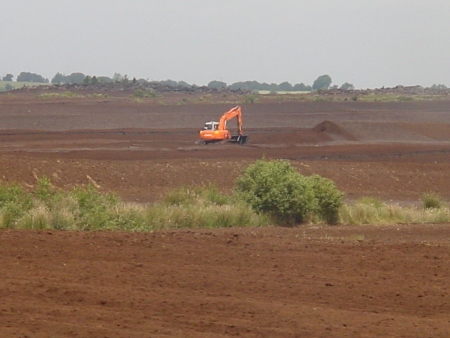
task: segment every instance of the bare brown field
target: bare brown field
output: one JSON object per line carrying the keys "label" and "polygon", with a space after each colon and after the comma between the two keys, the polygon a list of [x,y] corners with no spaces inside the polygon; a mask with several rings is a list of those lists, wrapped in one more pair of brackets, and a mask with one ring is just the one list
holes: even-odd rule
{"label": "bare brown field", "polygon": [[[0,230],[0,254],[2,258],[0,286],[0,337],[214,337],[238,335],[248,337],[450,337],[450,271],[449,267],[450,229],[448,224],[431,225],[314,227],[177,231],[146,234],[96,232],[90,233],[13,231]],[[424,192],[435,192],[450,200],[450,101],[407,102],[320,102],[268,99],[256,104],[243,104],[244,129],[251,142],[245,146],[226,144],[204,146],[196,144],[197,131],[206,120],[216,119],[233,105],[243,102],[243,97],[186,96],[168,94],[153,100],[136,101],[127,96],[96,97],[37,97],[33,91],[0,95],[0,179],[2,183],[17,182],[29,188],[35,186],[37,177],[47,176],[60,188],[93,183],[102,190],[115,192],[128,201],[153,202],[169,189],[181,186],[214,183],[226,193],[233,188],[234,182],[245,166],[262,157],[289,159],[305,176],[314,173],[333,179],[349,200],[370,196],[393,202],[417,203]]]}

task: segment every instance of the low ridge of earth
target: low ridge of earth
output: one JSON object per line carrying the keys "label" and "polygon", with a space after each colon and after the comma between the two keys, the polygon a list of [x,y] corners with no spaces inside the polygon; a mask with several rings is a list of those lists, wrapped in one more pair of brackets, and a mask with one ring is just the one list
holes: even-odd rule
{"label": "low ridge of earth", "polygon": [[[316,227],[196,230],[186,230],[151,233],[32,231],[0,230],[0,294],[0,337],[211,337],[230,336],[259,337],[450,337],[450,224],[429,225]],[[244,131],[251,139],[248,145],[219,144],[207,146],[196,144],[198,131],[206,121],[216,120],[228,109],[245,100],[237,94],[169,94],[150,99],[136,100],[126,96],[86,95],[79,96],[45,95],[30,90],[0,94],[0,180],[2,184],[16,182],[28,189],[35,187],[38,178],[45,176],[63,190],[78,185],[93,184],[103,191],[115,192],[127,201],[144,203],[158,200],[166,190],[182,186],[214,183],[225,192],[230,192],[236,179],[247,165],[260,158],[287,159],[306,176],[315,173],[334,180],[349,201],[368,195],[393,203],[418,203],[423,193],[432,191],[450,200],[450,101],[366,102],[318,102],[295,99],[265,99],[253,104],[242,104]]]}

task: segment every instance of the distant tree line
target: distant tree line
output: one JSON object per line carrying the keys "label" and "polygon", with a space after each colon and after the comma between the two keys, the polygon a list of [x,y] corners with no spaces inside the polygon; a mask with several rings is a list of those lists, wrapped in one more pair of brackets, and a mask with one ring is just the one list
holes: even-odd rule
{"label": "distant tree line", "polygon": [[[50,81],[38,74],[27,72],[21,72],[17,77],[16,82],[27,82],[59,84],[70,84],[93,85],[108,83],[118,83],[125,84],[134,83],[145,84],[150,82],[175,87],[198,87],[194,84],[190,84],[184,81],[165,80],[161,81],[151,81],[143,79],[129,79],[127,75],[122,75],[116,72],[113,77],[103,76],[92,76],[77,72],[66,75],[58,73]],[[321,75],[314,81],[312,85],[307,85],[303,83],[292,84],[286,81],[278,84],[274,83],[261,83],[257,81],[252,81],[236,82],[229,85],[224,82],[216,80],[210,81],[207,85],[208,88],[215,89],[224,89],[250,91],[261,91],[280,92],[301,91],[306,92],[310,91],[334,89],[349,90],[354,89],[354,85],[350,83],[346,82],[340,86],[332,85],[332,78],[328,75]],[[434,84],[429,88],[437,90],[444,90],[449,89],[444,84]],[[4,77],[0,76],[1,81],[13,82],[14,75],[8,73]]]}
{"label": "distant tree line", "polygon": [[238,82],[228,85],[224,82],[218,81],[213,81],[209,82],[207,86],[211,88],[224,89],[226,88],[231,89],[239,89],[249,91],[264,91],[277,92],[281,91],[285,92],[296,91],[301,91],[306,92],[318,90],[337,89],[349,90],[354,88],[353,84],[345,83],[341,87],[335,86],[331,87],[332,80],[329,75],[322,75],[317,78],[312,85],[306,85],[303,83],[292,84],[288,82],[283,82],[279,84],[273,83],[270,84],[266,83],[260,83],[256,81],[252,81]]}
{"label": "distant tree line", "polygon": [[[45,83],[49,83],[49,80],[37,74],[28,72],[21,72],[17,77],[17,82],[26,82]],[[14,76],[11,74],[6,74],[5,76],[1,77],[0,77],[2,81],[12,82]]]}
{"label": "distant tree line", "polygon": [[[124,84],[133,83],[138,83],[143,84],[151,82],[144,79],[129,79],[127,75],[122,75],[116,72],[113,77],[103,76],[92,76],[77,72],[72,73],[68,75],[62,74],[58,72],[50,81],[37,74],[28,72],[22,72],[17,78],[16,82],[29,82],[58,84],[73,84],[94,85],[106,83],[120,83]],[[286,81],[279,84],[273,83],[260,83],[256,81],[252,81],[238,82],[228,85],[224,82],[215,80],[208,83],[207,87],[215,89],[225,89],[249,91],[269,91],[273,92],[284,91],[308,91],[324,89],[329,89],[332,82],[330,75],[322,75],[317,78],[312,85],[305,85],[304,83],[292,84]],[[175,81],[170,79],[161,81],[150,81],[173,87],[196,87],[196,85],[192,85],[184,81]],[[1,79],[4,81],[13,81],[13,74],[7,74]],[[342,89],[353,89],[353,85],[347,83],[341,86]]]}

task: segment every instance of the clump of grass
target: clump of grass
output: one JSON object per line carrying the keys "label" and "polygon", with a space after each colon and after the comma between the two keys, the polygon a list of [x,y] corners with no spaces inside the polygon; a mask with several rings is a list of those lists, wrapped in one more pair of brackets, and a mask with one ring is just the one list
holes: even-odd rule
{"label": "clump of grass", "polygon": [[223,205],[232,204],[232,197],[222,193],[215,185],[205,185],[207,186],[195,187],[183,187],[176,189],[170,191],[163,196],[162,200],[163,204],[170,205],[212,205]]}
{"label": "clump of grass", "polygon": [[411,96],[398,96],[397,99],[397,101],[402,102],[410,102],[415,101],[415,98]]}
{"label": "clump of grass", "polygon": [[87,97],[90,98],[108,98],[109,96],[108,94],[104,93],[105,94],[98,93],[94,93],[92,94],[88,94]]}
{"label": "clump of grass", "polygon": [[[255,213],[250,206],[242,202],[238,199],[223,193],[214,185],[208,185],[200,187],[184,187],[170,191],[163,197],[161,202],[153,206],[149,211],[152,215],[152,220],[153,226],[165,229],[176,228],[187,228],[198,227],[207,228],[216,227],[220,223],[220,227],[243,226],[260,226],[269,225],[270,222],[267,216]],[[159,225],[153,223],[156,219]]]}
{"label": "clump of grass", "polygon": [[81,95],[68,91],[64,92],[54,93],[46,93],[40,94],[35,97],[40,98],[59,98],[57,97],[66,98],[81,98],[85,96]]}
{"label": "clump of grass", "polygon": [[199,205],[172,205],[156,204],[149,208],[148,213],[149,226],[153,229],[195,228],[237,227],[256,226],[266,226],[270,224],[269,220],[266,216],[256,214],[248,205],[216,205],[212,204],[203,206]]}
{"label": "clump of grass", "polygon": [[257,101],[257,97],[254,95],[249,94],[244,97],[244,103],[251,104],[256,103]]}
{"label": "clump of grass", "polygon": [[391,224],[436,223],[450,222],[450,212],[449,208],[424,208],[415,206],[405,207],[400,206],[397,204],[390,205],[376,200],[372,203],[365,200],[360,200],[353,204],[346,204],[341,207],[339,215],[340,219],[340,223],[358,225],[363,224],[386,225]]}
{"label": "clump of grass", "polygon": [[438,194],[431,192],[427,192],[422,195],[422,204],[424,209],[439,209],[444,206],[443,205],[444,203],[442,198]]}

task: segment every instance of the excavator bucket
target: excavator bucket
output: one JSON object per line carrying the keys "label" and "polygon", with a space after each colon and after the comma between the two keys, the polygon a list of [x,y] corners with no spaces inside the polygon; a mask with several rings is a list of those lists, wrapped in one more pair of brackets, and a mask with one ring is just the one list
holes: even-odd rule
{"label": "excavator bucket", "polygon": [[248,143],[249,139],[249,137],[245,135],[235,135],[234,137],[233,135],[229,141],[229,142],[234,143],[241,144],[239,145],[244,145]]}

